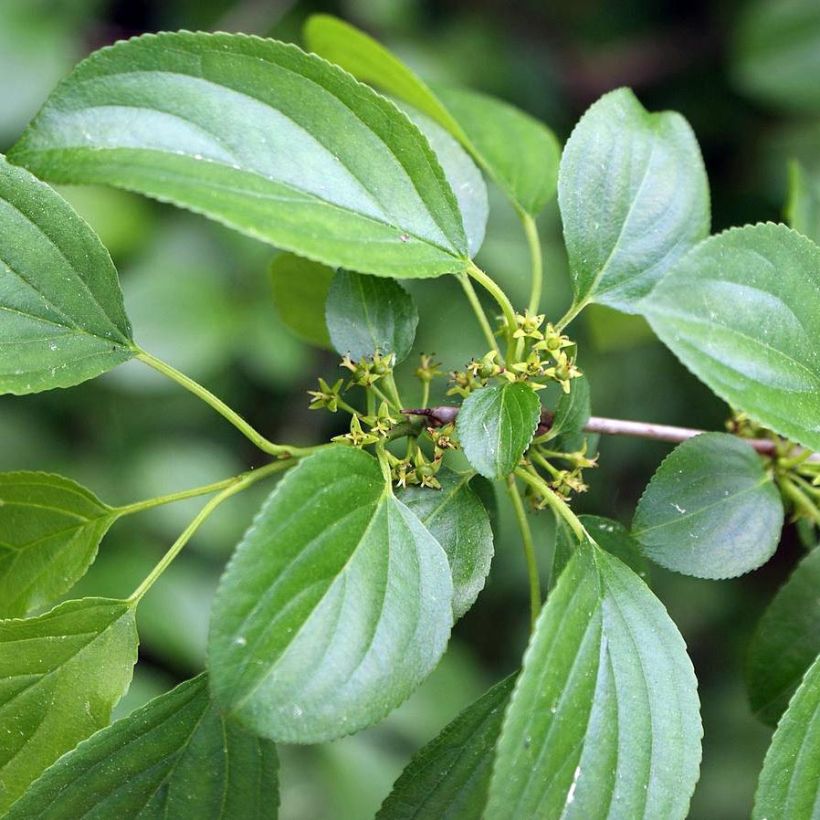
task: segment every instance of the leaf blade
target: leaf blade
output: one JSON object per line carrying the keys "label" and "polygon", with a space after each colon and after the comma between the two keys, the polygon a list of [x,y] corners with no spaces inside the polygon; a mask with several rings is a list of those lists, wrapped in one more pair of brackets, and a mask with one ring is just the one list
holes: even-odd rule
{"label": "leaf blade", "polygon": [[329,349],[332,345],[324,319],[325,305],[329,288],[335,272],[332,268],[300,257],[290,253],[284,253],[277,256],[270,265],[269,271],[274,303],[281,321],[300,338],[316,346]]}

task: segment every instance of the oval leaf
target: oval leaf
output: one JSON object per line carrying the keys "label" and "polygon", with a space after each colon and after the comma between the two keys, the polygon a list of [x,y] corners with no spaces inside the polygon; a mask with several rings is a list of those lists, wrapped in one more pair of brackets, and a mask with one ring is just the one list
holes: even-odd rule
{"label": "oval leaf", "polygon": [[94,494],[72,481],[57,475],[33,472],[0,473],[0,617],[17,617],[51,603],[68,590],[83,576],[95,558],[99,543],[117,516],[117,512],[99,500]]}
{"label": "oval leaf", "polygon": [[418,312],[412,296],[398,283],[393,280],[340,270],[335,275],[329,288],[325,309],[325,317],[330,338],[336,351],[342,355],[348,355],[355,361],[378,353],[382,355],[394,353],[398,363],[407,357],[412,347],[418,322]]}
{"label": "oval leaf", "polygon": [[440,89],[434,93],[420,78],[378,42],[350,24],[328,15],[313,15],[306,24],[304,35],[309,49],[344,68],[358,78],[409,104],[441,125],[464,146],[517,206],[532,216],[536,215],[555,193],[560,148],[554,134],[541,123],[510,105],[475,92]]}
{"label": "oval leaf", "polygon": [[278,814],[277,756],[273,743],[251,736],[221,716],[210,703],[206,675],[201,675],[152,700],[138,710],[95,734],[49,768],[13,807],[6,820],[38,819],[69,820],[86,816],[127,818],[197,820],[204,818],[276,818]]}
{"label": "oval leaf", "polygon": [[418,487],[407,487],[398,494],[399,499],[414,513],[440,544],[448,557],[454,586],[453,605],[454,618],[458,619],[468,611],[483,588],[489,571],[493,555],[493,533],[488,512],[471,485],[474,476],[472,472],[457,474],[442,467],[436,476],[441,486],[440,490]]}
{"label": "oval leaf", "polygon": [[505,708],[515,681],[514,674],[497,684],[467,708],[438,735],[415,755],[395,784],[377,815],[377,820],[480,820],[484,812],[496,743],[501,727]]}
{"label": "oval leaf", "polygon": [[93,231],[55,191],[24,170],[11,165],[0,155],[0,340],[0,393],[27,394],[60,387],[69,387],[95,377],[134,356],[131,330],[124,308],[116,272],[109,255]]}
{"label": "oval leaf", "polygon": [[489,479],[500,479],[511,473],[530,444],[539,421],[541,406],[538,398],[529,386],[521,382],[490,385],[475,391],[466,398],[458,414],[456,425],[457,435],[466,456],[470,463],[480,474]]}
{"label": "oval leaf", "polygon": [[452,585],[447,559],[440,545],[412,512],[389,492],[376,460],[360,450],[335,446],[304,459],[273,491],[230,562],[217,593],[212,614],[209,657],[212,691],[220,706],[258,734],[278,741],[311,743],[343,736],[376,722],[402,702],[435,666],[446,646],[452,622]]}
{"label": "oval leaf", "polygon": [[398,108],[338,68],[289,44],[241,35],[180,32],[147,35],[103,49],[84,61],[60,84],[12,152],[13,160],[54,182],[107,184],[140,192],[204,214],[252,236],[324,263],[382,275],[422,277],[466,270],[467,246],[456,200],[426,139]]}
{"label": "oval leaf", "polygon": [[585,375],[571,380],[569,393],[561,392],[545,442],[558,439],[554,448],[565,452],[580,449],[583,445],[583,438],[582,432],[590,417],[591,411],[591,402],[589,385]]}
{"label": "oval leaf", "polygon": [[133,606],[124,601],[94,598],[65,602],[45,614],[33,619],[0,621],[0,738],[0,813],[8,808],[49,765],[79,742],[109,723],[112,708],[128,687],[137,654],[137,639]]}
{"label": "oval leaf", "polygon": [[331,349],[331,343],[324,317],[327,294],[335,272],[332,268],[290,253],[282,253],[273,260],[270,267],[270,275],[274,302],[281,321],[300,338],[316,346]]}
{"label": "oval leaf", "polygon": [[615,815],[632,818],[684,818],[699,773],[701,728],[695,676],[682,639],[660,602],[626,566],[594,545],[586,544],[575,553],[541,613],[508,709],[498,746],[486,816],[491,818],[556,817],[595,820]]}
{"label": "oval leaf", "polygon": [[749,647],[746,666],[746,682],[751,705],[757,716],[770,725],[776,724],[808,667],[820,651],[820,550],[815,548],[798,566],[785,584],[781,587],[761,618]]}
{"label": "oval leaf", "polygon": [[632,534],[643,546],[645,554],[657,563],[669,569],[696,577],[718,579],[734,577],[753,570],[767,561],[776,550],[783,524],[784,512],[778,489],[763,467],[761,458],[749,444],[731,435],[719,433],[706,433],[684,441],[667,456],[651,479],[639,502],[633,523]]}
{"label": "oval leaf", "polygon": [[558,197],[574,290],[574,304],[577,308],[591,301],[608,305],[626,312],[636,312],[636,302],[644,297],[686,251],[709,234],[709,195],[707,178],[695,136],[685,119],[675,112],[648,113],[629,89],[622,88],[607,94],[591,106],[578,123],[564,149],[559,172]]}
{"label": "oval leaf", "polygon": [[820,247],[783,225],[761,224],[731,230],[704,241],[681,261],[640,306],[657,334],[688,368],[725,401],[742,410],[767,427],[816,451],[820,448]]}
{"label": "oval leaf", "polygon": [[766,756],[755,797],[753,820],[816,820],[820,803],[820,656],[810,668],[790,703],[777,728]]}

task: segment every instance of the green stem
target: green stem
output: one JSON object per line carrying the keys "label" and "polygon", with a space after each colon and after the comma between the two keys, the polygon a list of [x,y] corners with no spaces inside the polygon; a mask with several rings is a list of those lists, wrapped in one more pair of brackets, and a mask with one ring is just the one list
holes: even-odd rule
{"label": "green stem", "polygon": [[555,513],[566,521],[578,539],[582,542],[590,538],[582,523],[569,507],[549,486],[540,476],[534,475],[521,468],[517,468],[514,473],[516,475],[539,491],[539,492]]}
{"label": "green stem", "polygon": [[501,356],[501,351],[490,324],[470,279],[467,274],[460,274],[458,279],[477,318],[480,326],[490,349],[495,350],[500,358]]}
{"label": "green stem", "polygon": [[257,447],[264,452],[271,455],[283,457],[305,455],[311,452],[316,448],[302,448],[285,445],[275,444],[263,436],[230,407],[200,384],[170,365],[137,347],[136,358],[183,387],[210,406],[238,430]]}
{"label": "green stem", "polygon": [[514,478],[511,474],[507,479],[507,486],[518,525],[521,534],[529,582],[530,596],[531,630],[534,630],[537,619],[541,606],[541,595],[539,574],[534,544],[531,530],[524,506]]}
{"label": "green stem", "polygon": [[430,382],[425,380],[422,384],[422,394],[420,408],[427,408],[429,403],[430,391]]}
{"label": "green stem", "polygon": [[549,472],[554,478],[558,478],[561,472],[545,458],[542,453],[534,449],[530,449],[529,455],[531,459]]}
{"label": "green stem", "polygon": [[250,471],[235,477],[229,486],[225,487],[218,495],[208,501],[138,587],[128,599],[132,605],[137,604],[178,555],[201,525],[212,513],[224,501],[255,483],[273,474],[287,469],[295,464],[296,460],[274,462],[256,470]]}
{"label": "green stem", "polygon": [[384,379],[388,394],[395,403],[396,409],[401,410],[403,405],[395,380],[393,373],[391,372],[386,375]]}
{"label": "green stem", "polygon": [[519,214],[530,251],[531,261],[531,291],[528,309],[531,314],[537,314],[541,299],[543,283],[543,261],[540,240],[535,219],[525,211],[519,209]]}
{"label": "green stem", "polygon": [[573,304],[555,326],[558,333],[561,333],[581,312],[588,305],[588,300],[582,300],[581,302]]}
{"label": "green stem", "polygon": [[820,525],[820,509],[787,477],[785,476],[778,480],[778,484],[781,488],[786,496],[800,509],[810,517],[816,524]]}
{"label": "green stem", "polygon": [[469,262],[468,274],[486,289],[493,297],[501,308],[506,324],[506,334],[510,345],[512,345],[512,335],[516,327],[515,312],[513,307],[509,299],[502,289],[498,286],[496,282],[472,262]]}
{"label": "green stem", "polygon": [[184,500],[216,492],[232,486],[237,480],[236,475],[217,482],[161,496],[156,497],[115,508],[114,512],[120,517],[129,515]]}

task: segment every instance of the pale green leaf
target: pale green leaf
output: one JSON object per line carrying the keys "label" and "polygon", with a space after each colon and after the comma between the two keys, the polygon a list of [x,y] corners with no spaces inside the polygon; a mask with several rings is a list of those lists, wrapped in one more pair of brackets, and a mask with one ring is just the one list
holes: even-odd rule
{"label": "pale green leaf", "polygon": [[419,519],[441,545],[447,555],[452,575],[454,591],[453,602],[454,619],[460,618],[468,611],[483,588],[489,571],[493,555],[493,534],[489,515],[482,501],[474,490],[475,475],[470,472],[458,474],[443,468],[436,475],[441,486],[440,490],[410,486],[399,492],[398,497]]}
{"label": "pale green leaf", "polygon": [[290,44],[242,35],[179,32],[147,35],[103,49],[84,61],[60,84],[12,152],[13,160],[52,182],[107,184],[140,192],[197,211],[257,238],[324,263],[377,274],[404,277],[424,277],[466,270],[467,245],[456,200],[425,137],[394,105],[335,66]]}
{"label": "pale green leaf", "polygon": [[311,17],[305,27],[305,40],[310,50],[341,66],[358,78],[407,103],[434,120],[458,140],[519,208],[534,217],[554,194],[560,149],[554,134],[537,120],[507,104],[482,94],[462,90],[438,89],[434,92],[413,72],[378,42],[349,24],[332,16],[320,14]]}
{"label": "pale green leaf", "polygon": [[137,711],[96,733],[50,767],[12,808],[7,820],[75,820],[80,817],[140,818],[144,820],[203,820],[207,818],[275,820],[278,814],[277,756],[273,743],[252,736],[230,722],[209,701],[207,677],[203,674],[150,701]]}
{"label": "pale green leaf", "polygon": [[282,322],[300,338],[316,346],[331,349],[331,344],[324,318],[326,297],[335,272],[332,268],[289,253],[282,253],[273,260],[270,267],[270,273],[274,304]]}
{"label": "pale green leaf", "polygon": [[452,584],[446,554],[416,516],[389,491],[376,460],[363,451],[340,446],[316,452],[290,471],[270,496],[230,562],[217,593],[212,614],[209,654],[212,692],[224,711],[258,734],[279,741],[311,743],[343,736],[376,722],[401,703],[432,670],[445,650],[452,622]]}
{"label": "pale green leaf", "polygon": [[466,398],[458,414],[456,426],[457,435],[467,459],[477,472],[489,479],[501,479],[513,471],[530,443],[540,419],[540,401],[532,390],[526,383],[493,384],[476,390]]}
{"label": "pale green leaf", "polygon": [[806,670],[820,652],[820,550],[815,548],[801,562],[784,585],[780,588],[762,616],[750,643],[746,663],[746,683],[751,705],[757,716],[770,725],[775,725],[783,712]]}
{"label": "pale green leaf", "polygon": [[577,308],[589,302],[602,303],[626,312],[636,312],[636,302],[646,295],[686,251],[709,234],[710,216],[708,182],[696,139],[685,118],[674,112],[648,113],[630,90],[623,88],[608,93],[591,106],[578,123],[564,149],[559,172],[558,197]]}
{"label": "pale green leaf", "polygon": [[780,721],[766,756],[756,792],[753,820],[815,820],[820,814],[820,656],[809,669]]}
{"label": "pale green leaf", "polygon": [[130,324],[125,314],[117,275],[109,255],[93,231],[55,191],[24,170],[10,165],[0,154],[0,393],[24,394],[74,385],[97,376],[134,356]]}
{"label": "pale green leaf", "polygon": [[396,782],[377,815],[377,820],[480,820],[484,813],[496,742],[501,728],[505,708],[515,681],[514,675],[498,683],[462,712],[443,731],[416,754]]}
{"label": "pale green leaf", "polygon": [[137,655],[137,636],[132,605],[124,601],[96,598],[65,602],[38,618],[0,621],[0,738],[0,813],[8,808],[49,765],[79,742],[109,723],[112,708],[128,687]]}
{"label": "pale green leaf", "polygon": [[94,494],[72,481],[57,475],[35,472],[0,473],[0,617],[19,617],[53,602],[72,587],[85,573],[95,557],[99,543],[117,516],[116,511],[97,499]]}
{"label": "pale green leaf", "polygon": [[793,228],[806,236],[816,243],[820,243],[820,178],[817,174],[813,174],[796,161],[792,161],[789,166],[789,187],[786,211],[789,224]]}
{"label": "pale green leaf", "polygon": [[325,319],[332,344],[338,353],[349,356],[355,361],[378,354],[395,354],[397,363],[404,360],[411,350],[418,322],[418,312],[414,299],[399,283],[390,279],[340,270],[336,272],[329,289],[325,307]]}
{"label": "pale green leaf", "polygon": [[701,726],[695,676],[681,637],[663,607],[640,579],[618,560],[592,544],[585,544],[574,556],[542,610],[507,712],[498,745],[486,816],[498,820],[527,817],[596,819],[610,817],[684,819],[699,771]]}
{"label": "pale green leaf", "polygon": [[742,410],[767,427],[814,450],[820,450],[820,250],[812,241],[782,225],[762,224],[733,229],[705,241],[684,257],[640,306],[656,333],[689,369],[729,404]]}

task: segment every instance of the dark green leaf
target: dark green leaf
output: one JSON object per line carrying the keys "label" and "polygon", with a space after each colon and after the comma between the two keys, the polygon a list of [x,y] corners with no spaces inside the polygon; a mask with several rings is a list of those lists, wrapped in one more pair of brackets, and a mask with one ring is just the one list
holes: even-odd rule
{"label": "dark green leaf", "polygon": [[579,544],[578,540],[563,518],[555,514],[554,519],[555,532],[548,587],[550,591],[554,589],[562,573],[570,561]]}
{"label": "dark green leaf", "polygon": [[806,670],[820,652],[820,550],[814,549],[802,561],[786,583],[782,586],[762,616],[749,647],[746,666],[746,682],[751,705],[757,716],[770,725],[775,725],[783,712]]}
{"label": "dark green leaf", "polygon": [[395,106],[338,68],[289,44],[241,35],[180,32],[143,36],[99,51],[80,64],[57,89],[12,152],[14,161],[55,182],[107,184],[140,192],[197,211],[255,237],[330,265],[397,277],[424,277],[466,270],[467,245],[456,200],[426,139]]}
{"label": "dark green leaf", "polygon": [[501,728],[505,708],[516,678],[514,674],[497,684],[467,708],[438,735],[415,755],[396,783],[377,815],[377,820],[480,820],[484,813],[496,742]]}
{"label": "dark green leaf", "polygon": [[456,474],[443,467],[437,475],[442,490],[417,487],[409,487],[398,494],[399,499],[414,513],[440,544],[447,555],[452,575],[454,588],[453,607],[454,618],[459,618],[469,610],[484,586],[493,556],[493,533],[487,511],[472,487],[473,473]]}
{"label": "dark green leaf", "polygon": [[290,471],[270,496],[230,562],[217,593],[212,614],[209,654],[212,692],[220,706],[258,734],[275,740],[310,743],[340,737],[376,722],[401,703],[436,665],[447,643],[452,622],[453,589],[446,554],[414,514],[390,493],[376,460],[360,450],[340,446],[316,452]]}
{"label": "dark green leaf", "polygon": [[811,666],[780,721],[765,759],[755,798],[753,820],[816,820],[820,806],[820,656]]}
{"label": "dark green leaf", "polygon": [[675,112],[648,113],[628,88],[608,93],[590,107],[578,123],[564,149],[559,172],[558,196],[575,295],[574,303],[577,308],[591,301],[609,305],[625,312],[637,312],[636,303],[645,296],[687,250],[709,234],[709,200],[708,183],[697,142],[688,123]]}
{"label": "dark green leaf", "polygon": [[117,515],[116,511],[104,504],[89,491],[72,481],[57,475],[33,472],[0,473],[0,617],[19,617],[34,609],[50,604],[71,588],[93,562],[100,542]]}
{"label": "dark green leaf", "polygon": [[556,449],[564,451],[579,450],[583,443],[582,431],[589,419],[591,412],[591,406],[589,385],[585,376],[571,380],[571,388],[569,393],[561,392],[546,441],[558,439],[560,444],[556,443]]}
{"label": "dark green leaf", "polygon": [[498,746],[486,816],[498,820],[506,818],[552,817],[593,819],[611,817],[684,819],[699,772],[701,727],[695,677],[682,638],[659,601],[625,565],[596,546],[587,544],[577,550],[541,613],[508,709]]}
{"label": "dark green leaf", "polygon": [[97,376],[134,356],[130,324],[124,310],[116,272],[109,255],[91,229],[55,191],[24,170],[9,165],[0,154],[0,317],[0,393],[26,394],[54,388],[72,386]]}
{"label": "dark green leaf", "polygon": [[633,536],[642,544],[645,554],[658,564],[678,572],[703,578],[724,579],[748,572],[764,564],[777,549],[785,513],[778,489],[763,467],[761,458],[749,444],[736,437],[721,433],[705,433],[685,441],[674,449],[656,471],[639,501],[632,527]]}
{"label": "dark green leaf", "polygon": [[789,223],[791,227],[808,237],[816,243],[820,243],[820,179],[801,166],[799,162],[793,161],[789,167],[789,190],[786,210]]}
{"label": "dark green leaf", "polygon": [[732,406],[742,409],[760,423],[816,451],[820,448],[820,247],[783,225],[761,224],[731,230],[706,240],[681,260],[641,306],[656,333],[689,369]]}
{"label": "dark green leaf", "polygon": [[0,738],[0,813],[8,808],[48,766],[64,753],[109,722],[112,708],[128,687],[137,654],[137,636],[132,605],[124,601],[94,598],[65,602],[45,614],[33,619],[0,621]]}
{"label": "dark green leaf", "polygon": [[379,43],[353,26],[329,15],[313,15],[305,26],[305,38],[309,49],[346,69],[358,78],[413,106],[449,131],[473,156],[517,206],[532,216],[536,215],[554,194],[560,149],[554,134],[541,123],[511,106],[487,96],[463,90],[437,89],[435,93],[414,73]]}
{"label": "dark green leaf", "polygon": [[406,358],[412,347],[418,322],[418,312],[412,296],[398,283],[390,279],[340,270],[335,275],[329,288],[325,309],[325,319],[333,347],[342,355],[348,355],[355,361],[372,356],[377,352],[383,355],[394,352],[397,363]]}
{"label": "dark green leaf", "polygon": [[270,272],[274,303],[282,322],[300,338],[316,346],[331,349],[331,343],[324,317],[327,295],[335,271],[331,268],[289,253],[281,253],[271,263]]}
{"label": "dark green leaf", "polygon": [[540,419],[540,401],[527,383],[494,384],[477,390],[470,394],[464,402],[457,417],[457,434],[465,454],[471,465],[483,476],[490,479],[502,478],[512,472],[530,443]]}
{"label": "dark green leaf", "polygon": [[12,808],[7,820],[75,820],[80,817],[139,818],[146,820],[173,818],[181,820],[276,818],[278,813],[277,759],[274,744],[248,734],[221,716],[209,701],[206,675],[201,675],[156,698],[137,711],[96,733],[50,767]]}

